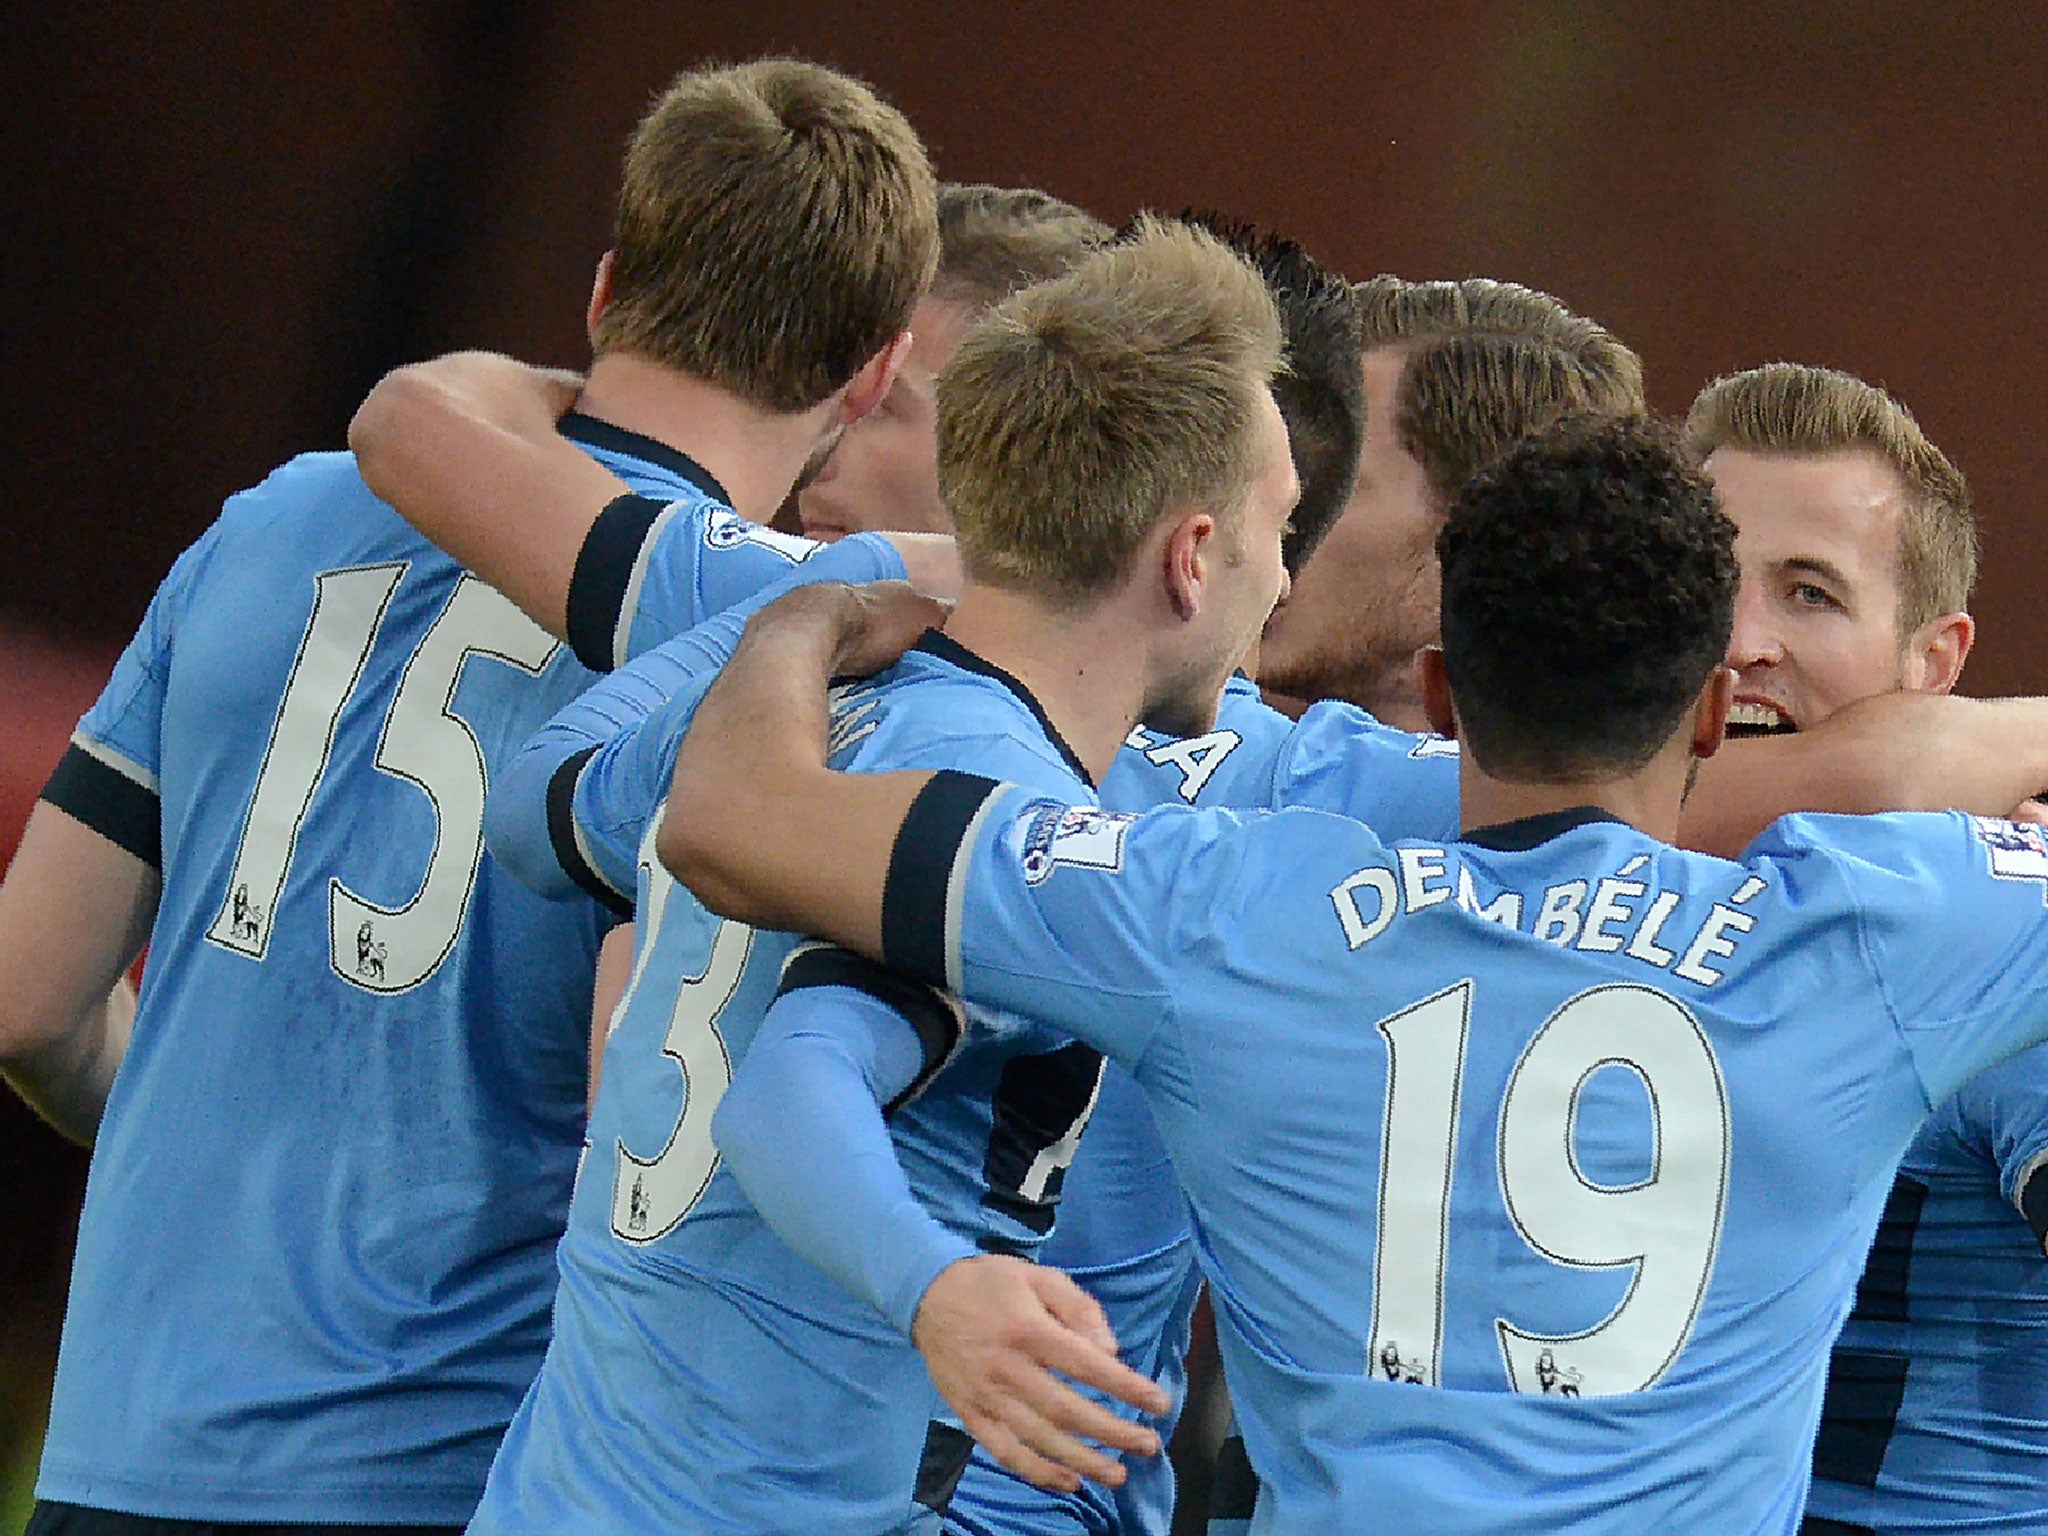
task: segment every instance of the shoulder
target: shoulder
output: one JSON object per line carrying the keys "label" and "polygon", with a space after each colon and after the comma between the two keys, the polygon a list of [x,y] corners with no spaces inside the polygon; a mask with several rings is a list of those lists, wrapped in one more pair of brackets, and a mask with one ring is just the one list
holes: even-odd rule
{"label": "shoulder", "polygon": [[312,538],[327,546],[359,544],[385,555],[394,551],[427,553],[434,549],[364,484],[352,455],[344,452],[303,453],[279,466],[257,484],[226,500],[218,525],[223,539],[264,538],[283,533],[296,538]]}

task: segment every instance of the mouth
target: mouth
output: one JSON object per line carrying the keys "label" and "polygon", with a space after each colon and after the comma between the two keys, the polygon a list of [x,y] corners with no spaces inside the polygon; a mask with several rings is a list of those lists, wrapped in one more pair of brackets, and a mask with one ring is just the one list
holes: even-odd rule
{"label": "mouth", "polygon": [[1731,707],[1727,725],[1727,735],[1732,739],[1756,738],[1796,732],[1799,728],[1795,721],[1779,706],[1767,700],[1748,699],[1736,701]]}

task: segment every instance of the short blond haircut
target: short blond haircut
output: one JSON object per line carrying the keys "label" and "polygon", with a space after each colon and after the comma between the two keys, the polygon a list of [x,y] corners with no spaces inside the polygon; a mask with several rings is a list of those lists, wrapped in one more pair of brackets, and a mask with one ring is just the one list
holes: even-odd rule
{"label": "short blond haircut", "polygon": [[1226,521],[1238,516],[1263,466],[1257,423],[1272,379],[1282,366],[1282,328],[1272,296],[1256,270],[1210,234],[1179,223],[1145,218],[1131,237],[1092,256],[1061,278],[1024,289],[992,310],[970,333],[938,381],[937,459],[940,491],[954,516],[963,569],[973,581],[1020,591],[1057,606],[1074,607],[1099,597],[1125,577],[1135,552],[1162,516],[1177,508],[1202,506]]}
{"label": "short blond haircut", "polygon": [[1419,343],[1407,357],[1396,399],[1394,427],[1399,445],[1421,465],[1437,509],[1447,508],[1470,480],[1523,440],[1568,417],[1637,418],[1647,414],[1637,375],[1616,375],[1588,357],[1584,350],[1523,334],[1468,330],[1445,333]]}
{"label": "short blond haircut", "polygon": [[1520,284],[1489,278],[1414,282],[1385,273],[1355,284],[1366,350],[1416,343],[1441,335],[1476,330],[1531,337],[1572,351],[1590,369],[1643,396],[1642,364],[1636,354],[1598,323],[1575,313],[1553,296]]}
{"label": "short blond haircut", "polygon": [[982,310],[1024,287],[1060,276],[1113,237],[1109,227],[1080,208],[1036,189],[945,183],[938,192],[940,255],[930,297]]}
{"label": "short blond haircut", "polygon": [[1978,546],[1968,487],[1963,475],[1927,437],[1908,408],[1882,389],[1840,370],[1779,362],[1720,377],[1700,391],[1684,424],[1687,446],[1702,461],[1720,447],[1767,454],[1805,455],[1862,450],[1872,452],[1897,475],[1907,493],[1898,549],[1899,632],[1903,640],[1937,617],[1965,610],[1975,581]]}
{"label": "short blond haircut", "polygon": [[857,80],[799,60],[771,59],[686,71],[658,98],[628,143],[615,232],[611,301],[593,329],[597,352],[630,352],[718,385],[765,409],[790,413],[816,405],[842,387],[906,325],[936,266],[938,242],[935,184],[922,144],[906,119]]}

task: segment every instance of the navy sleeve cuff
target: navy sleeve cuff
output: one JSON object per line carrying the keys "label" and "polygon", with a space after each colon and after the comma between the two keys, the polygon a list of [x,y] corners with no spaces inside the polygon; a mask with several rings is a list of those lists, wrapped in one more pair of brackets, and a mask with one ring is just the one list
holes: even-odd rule
{"label": "navy sleeve cuff", "polygon": [[632,918],[633,902],[612,888],[589,861],[576,835],[573,804],[579,774],[598,748],[594,745],[577,752],[560,763],[549,778],[546,795],[546,815],[550,844],[562,869],[577,886],[622,919]]}
{"label": "navy sleeve cuff", "polygon": [[998,781],[951,770],[941,770],[926,784],[912,804],[895,839],[883,896],[882,929],[883,956],[889,967],[940,988],[952,987],[947,958],[952,947],[949,929],[949,898],[955,867],[983,808],[999,787]]}
{"label": "navy sleeve cuff", "polygon": [[957,1000],[943,990],[889,970],[855,953],[829,945],[815,944],[798,949],[784,967],[777,996],[808,988],[844,986],[866,993],[897,1012],[919,1036],[923,1063],[913,1080],[883,1107],[885,1118],[916,1098],[952,1057],[965,1031],[964,1014]]}
{"label": "navy sleeve cuff", "polygon": [[49,777],[40,797],[156,869],[162,868],[160,799],[157,793],[73,742]]}
{"label": "navy sleeve cuff", "polygon": [[577,659],[594,672],[610,672],[618,663],[619,634],[651,530],[669,504],[630,492],[606,504],[584,540],[573,571],[566,604],[566,636]]}

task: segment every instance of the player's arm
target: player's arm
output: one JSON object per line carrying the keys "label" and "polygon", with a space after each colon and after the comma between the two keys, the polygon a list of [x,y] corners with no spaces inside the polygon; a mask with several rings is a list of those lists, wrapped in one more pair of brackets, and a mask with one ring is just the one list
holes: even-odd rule
{"label": "player's arm", "polygon": [[59,1132],[83,1144],[91,1143],[126,1048],[135,999],[123,977],[147,939],[160,891],[155,865],[51,803],[36,805],[0,891],[0,1075]]}
{"label": "player's arm", "polygon": [[841,949],[816,944],[797,953],[783,975],[782,990],[719,1107],[713,1131],[726,1164],[760,1214],[801,1255],[874,1307],[924,1351],[935,1383],[972,1434],[1007,1466],[1042,1486],[1073,1489],[1079,1474],[1115,1485],[1125,1476],[1120,1463],[1085,1444],[1080,1436],[1141,1455],[1158,1452],[1157,1435],[1085,1398],[1050,1373],[1055,1369],[1153,1412],[1164,1412],[1166,1398],[1156,1383],[1120,1364],[1099,1307],[1059,1271],[983,1253],[927,1213],[909,1189],[885,1126],[886,1115],[917,1094],[950,1057],[966,1024],[956,1004],[938,990],[903,979]]}
{"label": "player's arm", "polygon": [[731,656],[752,613],[786,591],[823,581],[870,579],[864,554],[842,542],[822,550],[779,581],[612,671],[557,713],[528,743],[492,784],[486,810],[486,838],[493,852],[521,881],[545,896],[561,897],[578,887],[615,909],[633,898],[633,875],[646,819],[665,794],[674,752],[701,690],[691,686],[717,670]]}
{"label": "player's arm", "polygon": [[1800,811],[1852,814],[1953,809],[2001,817],[2048,786],[2048,697],[1988,700],[1895,691],[1853,703],[1810,730],[1780,736],[1727,742],[1716,756],[1704,763],[1680,822],[1682,844],[1733,858],[1779,816]]}
{"label": "player's arm", "polygon": [[579,554],[603,507],[629,490],[622,481],[559,435],[555,423],[574,404],[583,381],[576,375],[533,368],[498,354],[465,351],[393,370],[371,390],[350,425],[349,442],[366,483],[431,541],[498,589],[557,638],[566,638],[569,584]]}
{"label": "player's arm", "polygon": [[875,959],[881,958],[883,884],[898,829],[932,774],[921,771],[841,775],[826,768],[829,721],[825,683],[834,676],[864,674],[889,663],[944,613],[900,586],[863,587],[813,586],[785,597],[754,617],[734,655],[699,706],[678,751],[669,802],[655,845],[663,864],[711,910],[757,927],[818,934]]}
{"label": "player's arm", "polygon": [[[538,369],[501,355],[469,351],[399,368],[375,385],[351,423],[349,440],[366,483],[431,541],[496,587],[551,634],[578,645],[578,654],[601,671],[618,657],[601,657],[582,630],[611,634],[622,616],[583,610],[617,606],[631,582],[606,579],[637,567],[634,555],[653,532],[658,508],[562,436],[555,425],[574,404],[581,381],[576,375]],[[903,569],[885,569],[940,597],[957,596],[960,571],[950,536],[891,534],[880,536]],[[674,618],[671,633],[704,616],[695,612]]]}

